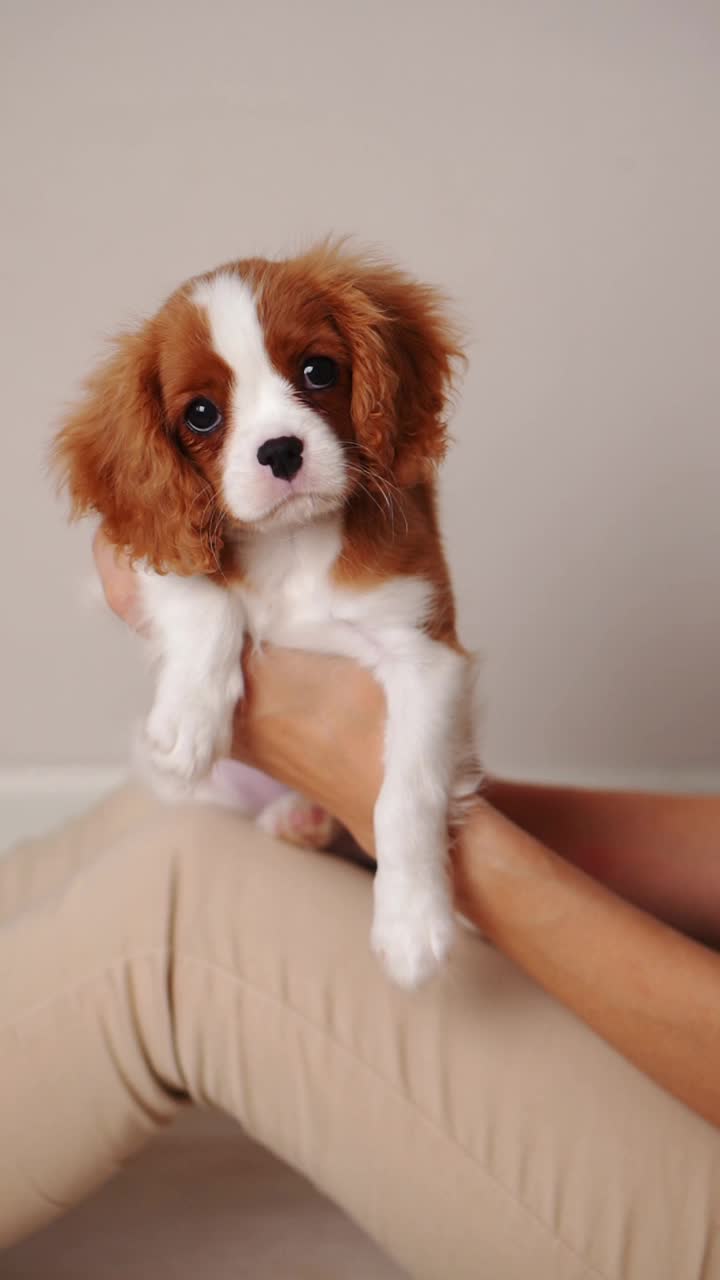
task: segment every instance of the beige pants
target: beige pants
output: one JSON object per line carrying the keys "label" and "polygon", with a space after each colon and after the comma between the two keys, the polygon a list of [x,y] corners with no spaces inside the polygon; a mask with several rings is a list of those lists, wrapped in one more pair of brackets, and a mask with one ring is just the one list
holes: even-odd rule
{"label": "beige pants", "polygon": [[659,1090],[477,938],[464,935],[442,977],[413,995],[392,988],[368,950],[371,877],[351,864],[277,844],[228,812],[163,809],[141,792],[128,788],[58,835],[20,848],[0,863],[0,1240],[6,1245],[81,1199],[138,1150],[188,1097],[236,1116],[249,1133],[303,1172],[347,1210],[412,1276],[438,1280],[573,1280],[584,1277],[678,1280],[720,1276],[720,1136]]}

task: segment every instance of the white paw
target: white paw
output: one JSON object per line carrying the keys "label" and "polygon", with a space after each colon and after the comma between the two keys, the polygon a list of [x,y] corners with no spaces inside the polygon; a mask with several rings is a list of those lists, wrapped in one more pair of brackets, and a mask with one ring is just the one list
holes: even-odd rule
{"label": "white paw", "polygon": [[222,690],[193,689],[171,699],[157,699],[146,722],[141,745],[141,754],[160,790],[167,793],[168,785],[183,790],[207,776],[215,760],[228,752],[231,744],[234,712],[237,701],[236,692],[243,692],[225,684]]}
{"label": "white paw", "polygon": [[379,869],[375,881],[375,902],[371,941],[373,951],[380,956],[390,977],[402,987],[413,988],[430,978],[441,966],[450,951],[455,933],[455,919],[447,879],[441,871],[431,874],[418,870],[414,873],[383,872]]}
{"label": "white paw", "polygon": [[263,809],[256,820],[259,827],[271,835],[302,847],[326,850],[339,830],[339,825],[334,818],[321,807],[294,792],[289,792],[276,798]]}

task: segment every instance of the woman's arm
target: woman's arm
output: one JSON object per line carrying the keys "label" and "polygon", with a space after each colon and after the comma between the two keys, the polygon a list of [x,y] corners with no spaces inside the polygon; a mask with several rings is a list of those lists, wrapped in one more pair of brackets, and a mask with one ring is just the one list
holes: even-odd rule
{"label": "woman's arm", "polygon": [[[484,801],[477,803],[453,850],[452,862],[459,906],[505,954],[644,1072],[711,1122],[720,1126],[720,956],[625,901]],[[237,753],[312,797],[345,821],[363,847],[372,851],[372,809],[381,779],[383,704],[372,680],[345,661],[274,652],[249,662],[248,698],[238,718]],[[640,865],[648,867],[655,847],[664,859],[682,861],[685,833],[693,857],[688,867],[705,865],[720,844],[716,807],[700,802],[702,819],[694,820],[694,800],[677,806],[645,797],[596,797],[587,792],[588,820],[584,825],[582,797],[564,791],[538,792],[492,783],[489,795],[540,829],[553,830],[566,853],[604,847],[626,837],[626,860],[634,862],[633,832],[639,839]],[[708,909],[706,923],[715,937],[720,933],[720,911]],[[562,815],[564,796],[572,798],[566,825]]]}
{"label": "woman's arm", "polygon": [[716,947],[720,946],[720,796],[665,795],[580,789],[491,780],[484,794],[494,808],[549,847],[627,899],[679,929]]}
{"label": "woman's arm", "polygon": [[[688,879],[712,862],[720,841],[712,806],[690,800],[686,810],[641,802],[642,822],[631,820],[634,801],[593,801],[573,793],[533,793],[492,784],[490,798],[556,841],[567,857],[560,856],[485,801],[477,803],[452,852],[452,863],[460,906],[505,954],[649,1076],[711,1122],[720,1126],[720,956],[631,905],[566,859],[577,849],[579,862],[593,849],[613,848],[613,862],[635,862],[634,832],[645,868],[657,849],[664,859],[684,861]],[[247,695],[237,713],[236,754],[306,794],[342,819],[363,847],[372,852],[372,811],[381,780],[384,709],[382,695],[370,676],[346,660],[277,651],[249,658]],[[713,937],[720,933],[720,914],[709,907],[707,925]],[[563,796],[574,798],[563,818]],[[694,817],[697,803],[704,813],[701,820]]]}
{"label": "woman's arm", "polygon": [[491,807],[479,803],[461,835],[452,858],[461,908],[507,956],[655,1081],[715,1125],[720,1125],[720,956],[636,908],[537,841]]}
{"label": "woman's arm", "polygon": [[[720,797],[656,795],[539,786],[489,779],[483,792],[485,801],[521,829],[634,904],[712,946],[720,945]],[[371,677],[341,659],[310,659],[308,655],[284,652],[251,661],[248,699],[239,714],[236,750],[295,788],[326,804],[320,793],[331,785],[339,815],[365,849],[372,849],[371,800],[364,791],[378,792],[381,776],[383,697]],[[297,759],[293,756],[293,741],[298,743]]]}

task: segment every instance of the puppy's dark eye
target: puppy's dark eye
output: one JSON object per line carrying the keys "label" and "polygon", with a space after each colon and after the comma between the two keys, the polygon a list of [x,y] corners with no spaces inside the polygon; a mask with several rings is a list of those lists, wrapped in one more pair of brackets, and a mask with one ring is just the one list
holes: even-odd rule
{"label": "puppy's dark eye", "polygon": [[332,358],[322,355],[311,355],[304,359],[301,366],[303,384],[306,389],[314,391],[326,389],[336,384],[338,377],[338,366]]}
{"label": "puppy's dark eye", "polygon": [[209,434],[215,431],[222,423],[222,414],[214,403],[206,397],[201,396],[192,400],[187,406],[184,413],[184,422],[192,431],[198,434]]}

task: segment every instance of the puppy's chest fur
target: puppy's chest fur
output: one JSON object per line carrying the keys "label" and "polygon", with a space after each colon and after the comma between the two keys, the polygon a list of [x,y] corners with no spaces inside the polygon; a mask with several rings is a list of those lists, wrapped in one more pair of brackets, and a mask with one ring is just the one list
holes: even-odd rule
{"label": "puppy's chest fur", "polygon": [[421,629],[432,609],[432,584],[417,576],[406,575],[354,584],[338,580],[337,569],[343,554],[340,520],[330,519],[295,529],[264,533],[235,546],[230,588],[242,607],[246,629],[256,643],[302,644],[310,628],[335,623],[366,638],[390,630]]}

